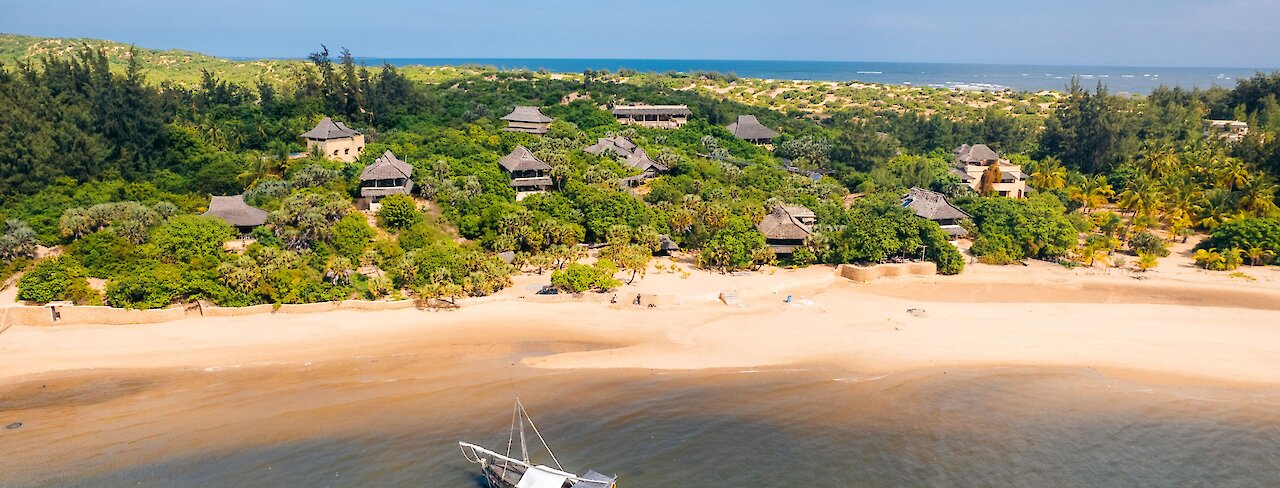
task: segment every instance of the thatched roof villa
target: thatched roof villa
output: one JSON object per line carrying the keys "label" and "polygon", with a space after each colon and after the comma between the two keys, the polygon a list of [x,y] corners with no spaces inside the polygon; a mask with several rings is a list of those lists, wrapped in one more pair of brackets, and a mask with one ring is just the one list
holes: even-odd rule
{"label": "thatched roof villa", "polygon": [[759,145],[767,144],[771,143],[772,139],[779,136],[779,133],[761,124],[754,115],[740,115],[734,123],[730,124],[727,128],[728,131],[740,139]]}
{"label": "thatched roof villa", "polygon": [[360,181],[360,194],[362,202],[357,203],[363,208],[368,208],[371,204],[376,203],[384,197],[390,195],[401,194],[410,195],[415,184],[411,178],[414,170],[412,165],[397,158],[392,151],[388,150],[371,164],[363,169],[359,177]]}
{"label": "thatched roof villa", "polygon": [[302,134],[301,138],[305,140],[308,151],[315,155],[337,161],[354,162],[359,158],[365,144],[364,135],[359,131],[350,128],[341,122],[337,122],[329,117],[323,117],[314,128]]}
{"label": "thatched roof villa", "polygon": [[902,198],[902,206],[911,210],[918,216],[938,223],[947,234],[952,237],[965,236],[966,232],[960,225],[960,221],[970,218],[967,213],[951,204],[943,194],[924,189],[913,187]]}
{"label": "thatched roof villa", "polygon": [[509,154],[500,159],[499,163],[512,179],[510,184],[517,191],[517,201],[530,193],[546,191],[551,189],[553,182],[548,173],[551,169],[550,165],[542,161],[535,156],[524,145],[519,145]]}
{"label": "thatched roof villa", "polygon": [[598,138],[597,143],[582,149],[587,153],[598,156],[608,152],[612,152],[619,157],[628,157],[638,146],[625,137],[621,136],[616,136],[611,138]]}
{"label": "thatched roof villa", "polygon": [[203,215],[224,220],[243,234],[250,232],[255,228],[266,223],[269,215],[267,211],[248,205],[245,200],[243,194],[227,196],[212,196],[208,209]]}
{"label": "thatched roof villa", "polygon": [[501,118],[508,123],[504,131],[520,132],[541,135],[547,132],[553,119],[541,113],[539,107],[525,106],[516,106],[511,113]]}
{"label": "thatched roof villa", "polygon": [[686,124],[691,113],[687,105],[631,105],[627,106],[615,106],[611,111],[621,125],[639,125],[645,127],[671,129],[678,128]]}
{"label": "thatched roof villa", "polygon": [[778,205],[757,224],[757,230],[765,236],[766,242],[776,255],[791,255],[795,249],[804,246],[806,241],[813,233],[812,227],[816,222],[813,212],[805,207],[796,205]]}

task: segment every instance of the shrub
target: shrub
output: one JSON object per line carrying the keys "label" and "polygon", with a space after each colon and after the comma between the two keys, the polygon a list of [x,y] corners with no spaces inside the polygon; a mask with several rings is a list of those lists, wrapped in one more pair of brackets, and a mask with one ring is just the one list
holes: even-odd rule
{"label": "shrub", "polygon": [[1251,264],[1265,264],[1273,259],[1280,250],[1280,219],[1272,218],[1246,218],[1229,221],[1214,229],[1211,235],[1197,246],[1198,250],[1234,248],[1242,250],[1249,256]]}
{"label": "shrub", "polygon": [[1234,270],[1243,264],[1242,251],[1238,249],[1228,249],[1221,252],[1215,249],[1200,249],[1195,252],[1193,257],[1197,265],[1209,270],[1222,271]]}
{"label": "shrub", "polygon": [[617,268],[611,260],[601,259],[590,265],[575,263],[570,264],[563,270],[552,271],[551,280],[552,285],[561,290],[576,293],[582,293],[588,291],[598,291],[603,292],[611,290],[620,286],[621,282],[612,276],[617,272]]}
{"label": "shrub", "polygon": [[74,259],[60,257],[39,262],[18,281],[18,299],[42,304],[53,301],[70,300],[75,301],[79,304],[91,304],[96,293],[88,286],[84,270]]}
{"label": "shrub", "polygon": [[1165,257],[1169,255],[1165,240],[1149,232],[1141,232],[1132,236],[1129,241],[1129,248],[1137,254],[1150,254],[1159,257]]}
{"label": "shrub", "polygon": [[391,195],[382,199],[376,215],[381,226],[393,229],[403,229],[422,221],[423,216],[417,209],[416,204],[411,197],[404,195]]}
{"label": "shrub", "polygon": [[335,252],[339,255],[355,261],[360,261],[366,249],[368,249],[375,234],[373,230],[369,225],[364,215],[359,213],[349,213],[336,223],[333,230],[332,245]]}

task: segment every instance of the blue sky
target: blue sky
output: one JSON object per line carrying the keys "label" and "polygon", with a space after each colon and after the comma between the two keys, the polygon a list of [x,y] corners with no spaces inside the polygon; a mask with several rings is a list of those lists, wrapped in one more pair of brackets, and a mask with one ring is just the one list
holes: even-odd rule
{"label": "blue sky", "polygon": [[56,37],[105,38],[151,48],[179,48],[226,56],[301,57],[324,43],[335,51],[344,45],[361,57],[501,57],[827,60],[1151,66],[1280,67],[1280,0],[881,0],[442,0],[330,1],[219,0],[214,2],[117,0],[12,0],[0,18],[0,32]]}

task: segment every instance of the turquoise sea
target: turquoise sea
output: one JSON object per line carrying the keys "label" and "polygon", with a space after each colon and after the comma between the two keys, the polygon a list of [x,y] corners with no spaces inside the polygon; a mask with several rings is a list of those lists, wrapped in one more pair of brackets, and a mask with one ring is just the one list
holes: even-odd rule
{"label": "turquoise sea", "polygon": [[1237,79],[1249,77],[1258,72],[1270,72],[1276,68],[1195,68],[1173,67],[1070,66],[926,63],[813,61],[564,59],[468,58],[358,58],[364,64],[377,65],[386,62],[397,66],[418,65],[434,66],[476,64],[508,69],[547,70],[553,72],[581,72],[587,69],[616,71],[623,68],[646,72],[680,72],[709,71],[735,74],[743,77],[793,80],[858,81],[904,85],[917,85],[971,89],[1011,89],[1023,91],[1063,90],[1072,77],[1078,77],[1083,85],[1091,87],[1098,82],[1107,85],[1112,92],[1148,93],[1160,85],[1207,88],[1213,86],[1234,87]]}

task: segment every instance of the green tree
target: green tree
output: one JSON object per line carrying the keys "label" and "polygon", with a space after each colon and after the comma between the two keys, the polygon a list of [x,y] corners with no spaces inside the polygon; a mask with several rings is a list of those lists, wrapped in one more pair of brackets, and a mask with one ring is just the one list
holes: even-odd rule
{"label": "green tree", "polygon": [[380,225],[392,229],[403,229],[422,221],[424,216],[417,209],[416,204],[411,197],[404,195],[392,195],[382,199],[377,214]]}

